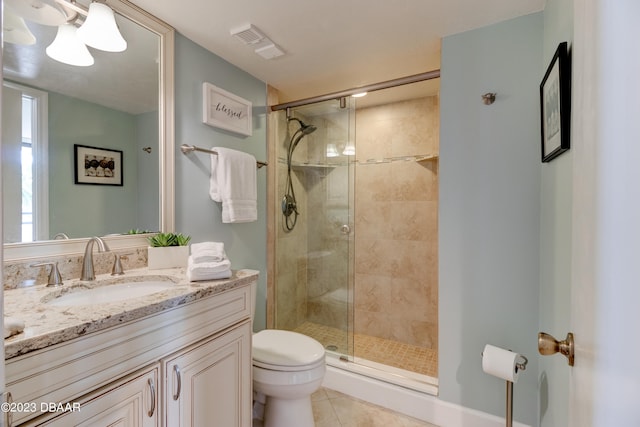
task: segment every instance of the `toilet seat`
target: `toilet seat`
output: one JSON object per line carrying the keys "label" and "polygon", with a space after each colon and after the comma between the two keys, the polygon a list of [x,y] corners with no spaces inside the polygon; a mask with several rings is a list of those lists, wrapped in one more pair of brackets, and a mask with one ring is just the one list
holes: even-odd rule
{"label": "toilet seat", "polygon": [[325,351],[321,344],[312,338],[302,334],[290,331],[277,330],[267,329],[254,334],[252,346],[253,350],[253,365],[260,368],[278,371],[301,371],[313,369],[325,363]]}

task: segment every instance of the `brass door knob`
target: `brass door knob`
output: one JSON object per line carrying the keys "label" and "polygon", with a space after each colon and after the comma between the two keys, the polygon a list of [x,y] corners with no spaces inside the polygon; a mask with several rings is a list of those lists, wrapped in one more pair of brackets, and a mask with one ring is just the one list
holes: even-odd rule
{"label": "brass door knob", "polygon": [[566,339],[562,341],[556,340],[552,335],[542,332],[538,333],[538,350],[541,355],[551,355],[559,352],[560,353],[567,357],[569,366],[574,366],[574,341],[572,333],[568,333]]}

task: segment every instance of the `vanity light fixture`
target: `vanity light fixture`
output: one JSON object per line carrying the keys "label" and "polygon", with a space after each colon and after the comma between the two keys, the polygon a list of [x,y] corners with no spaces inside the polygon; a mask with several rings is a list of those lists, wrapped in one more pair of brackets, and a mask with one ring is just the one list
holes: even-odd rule
{"label": "vanity light fixture", "polygon": [[66,64],[77,66],[90,66],[94,64],[94,59],[83,42],[79,38],[77,34],[78,29],[73,23],[66,23],[58,27],[58,31],[55,39],[46,49],[46,54],[53,59]]}
{"label": "vanity light fixture", "polygon": [[17,15],[8,7],[4,9],[3,22],[3,38],[4,42],[23,45],[33,45],[37,40],[26,25],[24,19]]}
{"label": "vanity light fixture", "polygon": [[351,95],[352,97],[357,98],[363,97],[367,95],[367,92],[362,92],[358,93]]}
{"label": "vanity light fixture", "polygon": [[35,44],[35,38],[24,23],[24,19],[44,25],[58,26],[58,31],[55,39],[46,49],[47,55],[53,59],[70,65],[81,66],[89,66],[93,64],[94,60],[86,46],[109,52],[121,52],[127,49],[127,41],[122,37],[115,20],[115,14],[112,8],[103,2],[94,1],[90,4],[88,9],[72,0],[6,0],[7,9],[3,24],[3,32],[6,41],[19,44]]}

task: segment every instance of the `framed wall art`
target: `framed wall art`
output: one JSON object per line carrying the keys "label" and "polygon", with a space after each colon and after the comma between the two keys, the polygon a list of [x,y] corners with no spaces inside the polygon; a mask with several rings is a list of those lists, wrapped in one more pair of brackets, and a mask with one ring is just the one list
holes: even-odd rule
{"label": "framed wall art", "polygon": [[208,125],[248,136],[252,136],[252,103],[236,95],[226,91],[211,84],[205,82],[203,85],[203,122]]}
{"label": "framed wall art", "polygon": [[570,125],[571,95],[570,62],[567,49],[567,42],[562,42],[558,47],[540,85],[541,133],[541,154],[542,162],[548,162],[570,148]]}
{"label": "framed wall art", "polygon": [[106,185],[119,186],[123,186],[123,152],[119,150],[115,150],[74,144],[75,184]]}

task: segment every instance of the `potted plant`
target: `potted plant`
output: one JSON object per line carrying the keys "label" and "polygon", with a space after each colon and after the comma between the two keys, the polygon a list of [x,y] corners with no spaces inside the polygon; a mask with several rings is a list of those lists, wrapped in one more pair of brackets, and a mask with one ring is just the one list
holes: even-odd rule
{"label": "potted plant", "polygon": [[189,243],[192,237],[177,233],[159,233],[148,237],[149,246],[148,251],[148,269],[158,269],[180,267],[186,267],[189,254]]}

